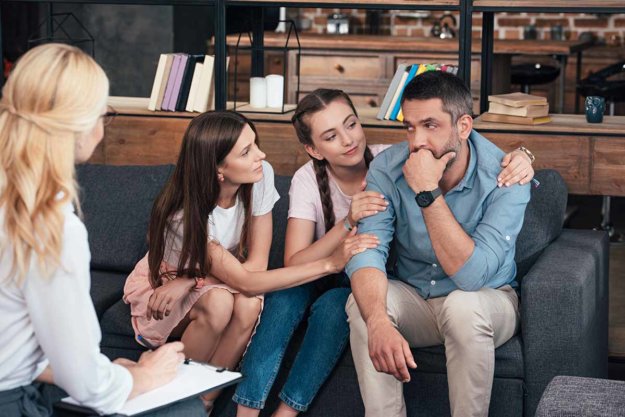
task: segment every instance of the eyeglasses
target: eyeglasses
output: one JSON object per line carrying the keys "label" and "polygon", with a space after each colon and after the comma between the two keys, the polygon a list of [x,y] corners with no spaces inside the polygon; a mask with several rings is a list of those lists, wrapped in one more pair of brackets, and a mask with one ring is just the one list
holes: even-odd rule
{"label": "eyeglasses", "polygon": [[113,107],[109,106],[108,105],[107,112],[101,116],[103,119],[103,125],[105,126],[109,126],[107,125],[111,124],[115,117],[119,114]]}

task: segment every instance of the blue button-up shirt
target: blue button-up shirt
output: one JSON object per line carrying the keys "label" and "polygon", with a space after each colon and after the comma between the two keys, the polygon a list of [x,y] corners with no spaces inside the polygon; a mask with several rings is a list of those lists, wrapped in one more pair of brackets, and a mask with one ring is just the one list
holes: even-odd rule
{"label": "blue button-up shirt", "polygon": [[354,256],[346,266],[346,272],[351,279],[354,272],[364,267],[374,267],[386,273],[389,251],[394,254],[388,264],[388,278],[401,280],[413,286],[424,299],[445,296],[454,290],[476,291],[484,287],[497,288],[507,284],[516,287],[515,242],[522,225],[526,206],[530,198],[530,184],[497,188],[497,178],[504,153],[492,143],[473,130],[468,140],[470,158],[467,170],[461,181],[444,195],[445,201],[456,219],[475,244],[473,253],[458,272],[452,276],[446,275],[435,255],[422,213],[415,200],[415,193],[406,182],[402,170],[409,154],[408,144],[404,142],[393,146],[381,153],[372,161],[367,177],[367,189],[383,193],[389,202],[387,210],[359,221],[359,233],[368,233],[377,235],[380,241],[379,246]]}

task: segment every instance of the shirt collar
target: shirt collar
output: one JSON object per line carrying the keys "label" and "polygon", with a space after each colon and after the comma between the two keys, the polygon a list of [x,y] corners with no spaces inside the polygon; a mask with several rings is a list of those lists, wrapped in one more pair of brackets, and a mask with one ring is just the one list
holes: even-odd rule
{"label": "shirt collar", "polygon": [[459,192],[466,188],[467,189],[472,189],[475,181],[476,174],[477,160],[476,151],[475,147],[473,143],[473,136],[477,134],[473,129],[467,141],[470,154],[469,164],[465,173],[462,179],[451,191],[457,191]]}

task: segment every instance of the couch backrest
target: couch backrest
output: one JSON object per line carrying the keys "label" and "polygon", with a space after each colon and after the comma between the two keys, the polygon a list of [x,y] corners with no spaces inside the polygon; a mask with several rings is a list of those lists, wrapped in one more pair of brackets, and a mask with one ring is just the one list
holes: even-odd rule
{"label": "couch backrest", "polygon": [[564,180],[557,171],[545,169],[536,172],[535,177],[541,184],[537,187],[532,186],[530,202],[526,209],[523,226],[517,240],[515,259],[518,267],[517,278],[521,279],[529,270],[543,250],[555,239],[559,236],[562,230],[567,203],[568,191]]}
{"label": "couch backrest", "polygon": [[[129,272],[147,250],[146,236],[149,217],[154,200],[173,170],[173,165],[151,166],[125,166],[83,165],[78,168],[78,181],[82,188],[81,199],[85,223],[89,233],[89,240],[92,256],[92,268]],[[540,170],[535,174],[541,185],[532,189],[532,197],[526,211],[523,227],[517,241],[516,259],[520,278],[526,273],[546,246],[561,233],[567,198],[567,189],[562,177],[554,170]],[[291,180],[290,176],[276,176],[275,183],[280,197],[273,210],[273,239],[269,261],[270,269],[283,266],[284,241],[289,203],[288,192]]]}
{"label": "couch backrest", "polygon": [[153,202],[173,170],[173,165],[149,166],[113,166],[88,164],[77,167],[78,182],[81,188],[81,204],[84,215],[84,221],[88,231],[92,258],[91,263],[92,269],[110,270],[124,272],[130,272],[147,251],[147,227]]}

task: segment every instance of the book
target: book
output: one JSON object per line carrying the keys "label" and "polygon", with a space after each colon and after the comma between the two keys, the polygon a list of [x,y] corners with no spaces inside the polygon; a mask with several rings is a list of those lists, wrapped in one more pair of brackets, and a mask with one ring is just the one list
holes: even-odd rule
{"label": "book", "polygon": [[167,54],[161,54],[158,61],[156,73],[154,78],[153,85],[148,106],[148,110],[156,111],[156,106],[157,100],[162,83],[163,77],[164,76],[167,59]]}
{"label": "book", "polygon": [[186,70],[188,59],[188,54],[180,54],[180,60],[178,65],[178,69],[176,73],[176,77],[174,81],[172,92],[169,102],[165,110],[176,111],[176,105],[180,91],[181,86],[183,77]]}
{"label": "book", "polygon": [[502,104],[513,107],[520,107],[530,105],[542,105],[547,104],[547,99],[543,97],[526,94],[524,93],[516,92],[514,93],[503,94],[497,95],[490,95],[488,98],[489,102],[494,102]]}
{"label": "book", "polygon": [[176,78],[181,58],[181,54],[173,54],[174,56],[172,64],[171,69],[167,83],[164,97],[160,107],[161,110],[167,110],[173,91],[174,85]]}
{"label": "book", "polygon": [[[188,112],[193,112],[193,110],[196,94],[197,96],[197,91],[203,69],[204,63],[198,61],[195,66],[192,79],[187,101],[185,109]],[[204,59],[204,57],[201,58]]]}
{"label": "book", "polygon": [[213,75],[214,67],[214,56],[205,55],[202,71],[194,100],[193,111],[200,112],[204,112],[208,110],[209,104],[209,98]]}
{"label": "book", "polygon": [[497,114],[536,118],[537,117],[543,117],[548,116],[549,112],[549,104],[537,105],[528,105],[520,107],[514,107],[495,102],[490,102],[488,112],[491,113]]}
{"label": "book", "polygon": [[382,121],[390,105],[392,99],[400,81],[402,76],[405,71],[407,64],[399,64],[390,84],[377,115],[376,118]]}
{"label": "book", "polygon": [[390,120],[390,117],[397,103],[405,85],[406,80],[410,69],[408,66],[404,71],[396,89],[388,109],[384,117],[385,120]]}
{"label": "book", "polygon": [[552,120],[549,116],[532,118],[533,117],[526,117],[516,116],[497,114],[486,112],[480,116],[482,121],[514,124],[533,125],[538,125],[548,123]]}
{"label": "book", "polygon": [[414,78],[418,71],[423,65],[416,64],[412,64],[409,71],[404,84],[401,90],[400,95],[394,108],[389,119],[392,120],[399,120],[398,116],[401,117],[401,121],[403,121],[403,115],[401,112],[401,99],[403,95],[403,92],[410,81]]}
{"label": "book", "polygon": [[[425,65],[423,64],[419,65],[415,64],[418,68],[415,75],[406,82],[406,85],[413,78],[427,71],[431,70],[432,66],[430,65]],[[393,120],[396,120],[402,122],[404,121],[403,113],[400,106],[400,108],[397,117]],[[400,103],[401,101],[401,96],[400,98]],[[403,96],[403,92],[402,90],[402,94]],[[405,85],[404,88],[405,90]]]}
{"label": "book", "polygon": [[[210,391],[222,388],[235,383],[242,379],[242,375],[237,372],[232,372],[221,368],[217,368],[208,364],[188,360],[179,366],[176,377],[169,383],[137,396],[127,401],[117,415],[128,416],[137,416],[194,396]],[[66,397],[56,404],[55,408],[82,413],[98,414],[94,410],[83,406],[71,397]]]}
{"label": "book", "polygon": [[184,74],[182,79],[182,83],[180,89],[180,93],[175,107],[176,111],[185,111],[188,99],[195,70],[197,63],[204,59],[204,55],[189,55],[187,63]]}
{"label": "book", "polygon": [[159,88],[158,94],[155,105],[155,110],[161,110],[162,105],[164,98],[165,92],[172,66],[173,62],[174,56],[173,54],[166,54],[166,59],[165,66],[163,74]]}

